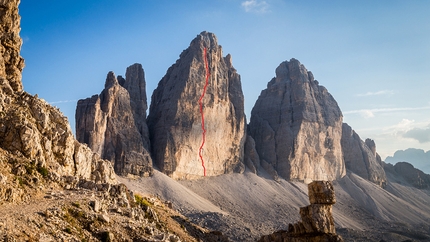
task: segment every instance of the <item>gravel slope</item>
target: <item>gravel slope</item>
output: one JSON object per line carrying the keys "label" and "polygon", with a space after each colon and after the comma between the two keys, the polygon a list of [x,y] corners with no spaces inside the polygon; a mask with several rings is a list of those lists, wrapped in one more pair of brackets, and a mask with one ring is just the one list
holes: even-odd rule
{"label": "gravel slope", "polygon": [[[157,171],[153,177],[136,179],[118,178],[132,190],[137,192],[158,195],[161,199],[171,201],[175,209],[180,211],[194,222],[209,229],[222,231],[234,241],[254,241],[263,234],[268,234],[281,229],[286,229],[289,223],[293,223],[299,220],[299,207],[308,205],[307,185],[300,182],[289,182],[281,179],[277,182],[248,172],[241,174],[231,174],[188,181],[176,181]],[[387,241],[399,241],[410,239],[417,241],[430,240],[430,192],[426,190],[419,190],[409,186],[396,183],[389,183],[385,190],[351,173],[334,183],[337,199],[337,203],[332,207],[338,232],[348,241],[379,241],[383,239]]]}

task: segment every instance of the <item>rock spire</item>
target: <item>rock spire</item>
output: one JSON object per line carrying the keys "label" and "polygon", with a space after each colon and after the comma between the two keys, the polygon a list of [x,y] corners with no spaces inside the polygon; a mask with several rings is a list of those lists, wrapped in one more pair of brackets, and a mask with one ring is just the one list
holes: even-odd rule
{"label": "rock spire", "polygon": [[376,151],[376,146],[374,141],[370,139],[366,139],[366,141],[361,140],[359,136],[348,124],[344,123],[342,127],[342,137],[341,141],[344,160],[346,168],[350,171],[358,175],[363,178],[375,183],[382,187],[385,187],[387,180],[383,164],[380,157]]}
{"label": "rock spire", "polygon": [[276,70],[276,77],[269,82],[266,89],[262,91],[251,113],[251,120],[249,126],[250,135],[254,138],[261,164],[278,174],[271,174],[276,177],[278,175],[286,179],[311,180],[334,180],[345,176],[345,169],[340,142],[342,133],[342,114],[335,100],[324,87],[319,85],[310,72],[295,58],[280,64]]}
{"label": "rock spire", "polygon": [[343,241],[342,237],[336,234],[334,220],[332,214],[332,205],[336,203],[334,188],[332,182],[328,181],[315,181],[307,185],[310,205],[300,208],[300,214],[302,221],[289,225],[288,231],[279,231],[270,235],[262,236],[259,242],[322,242],[320,241],[329,242],[339,242]]}
{"label": "rock spire", "polygon": [[[168,70],[166,75],[162,78],[152,96],[148,120],[154,163],[163,172],[176,179],[190,179],[202,177],[204,173],[199,156],[199,148],[202,143],[202,115],[204,115],[204,124],[206,131],[206,136],[202,154],[205,163],[207,175],[212,176],[244,170],[243,162],[246,124],[244,112],[244,99],[241,87],[240,77],[232,65],[231,56],[222,57],[222,48],[218,45],[216,36],[208,32],[202,32],[193,40],[188,48],[182,52],[179,59]],[[202,114],[200,111],[198,102],[204,90],[206,72],[205,61],[207,61],[210,74],[206,92],[202,102]]]}
{"label": "rock spire", "polygon": [[146,111],[147,107],[145,81],[143,67],[139,64],[135,64],[127,68],[126,77],[125,79],[120,76],[117,78],[113,72],[109,72],[107,76],[104,90],[99,95],[95,95],[90,98],[79,100],[76,109],[76,133],[78,141],[88,144],[92,151],[98,154],[103,158],[109,160],[114,163],[115,172],[120,175],[130,175],[147,176],[152,174],[152,161],[149,152],[150,145],[149,140],[149,134],[146,122]]}

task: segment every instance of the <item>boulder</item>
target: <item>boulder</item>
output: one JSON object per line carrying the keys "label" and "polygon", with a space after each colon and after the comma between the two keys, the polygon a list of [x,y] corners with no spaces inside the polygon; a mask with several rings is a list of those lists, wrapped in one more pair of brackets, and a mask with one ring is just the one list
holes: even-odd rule
{"label": "boulder", "polygon": [[218,45],[216,36],[208,32],[202,32],[193,40],[188,48],[182,52],[179,59],[168,70],[166,75],[162,78],[152,96],[148,122],[154,164],[163,172],[175,179],[192,179],[204,176],[214,176],[234,172],[242,172],[244,168],[244,147],[246,136],[246,123],[244,111],[244,99],[241,86],[240,76],[233,67],[230,54],[223,58],[222,48]]}
{"label": "boulder", "polygon": [[315,181],[308,184],[309,198],[311,204],[305,207],[301,207],[300,210],[301,221],[294,224],[289,224],[288,231],[279,231],[269,235],[265,235],[260,238],[259,242],[271,242],[275,241],[284,242],[339,242],[343,241],[342,237],[336,234],[334,219],[332,215],[332,204],[336,202],[334,188],[331,181]]}
{"label": "boulder", "polygon": [[334,189],[332,182],[324,181],[315,181],[309,184],[308,185],[308,192],[309,200],[311,204],[335,204],[336,200],[335,196]]}

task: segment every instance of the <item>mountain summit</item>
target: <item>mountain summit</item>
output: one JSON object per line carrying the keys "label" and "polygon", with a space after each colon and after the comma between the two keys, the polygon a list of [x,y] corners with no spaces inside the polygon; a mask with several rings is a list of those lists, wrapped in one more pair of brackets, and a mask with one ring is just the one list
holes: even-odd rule
{"label": "mountain summit", "polygon": [[154,164],[163,172],[176,179],[191,179],[205,176],[204,172],[206,168],[206,175],[212,176],[244,170],[243,162],[246,121],[244,111],[244,97],[242,91],[240,78],[233,66],[230,54],[223,58],[222,48],[218,44],[216,36],[208,32],[201,32],[191,43],[189,47],[180,54],[180,58],[168,70],[166,75],[162,78],[152,96],[148,121]]}
{"label": "mountain summit", "polygon": [[117,78],[113,72],[109,72],[107,76],[104,89],[99,95],[95,95],[90,98],[79,100],[76,109],[76,134],[77,138],[80,142],[88,144],[92,151],[98,154],[103,158],[109,160],[114,164],[115,172],[121,175],[128,175],[149,176],[152,172],[152,161],[149,152],[149,135],[146,123],[146,111],[147,107],[146,98],[146,85],[143,68],[140,64],[135,64],[127,68],[125,79],[120,76]]}
{"label": "mountain summit", "polygon": [[345,175],[345,166],[343,161],[341,144],[342,128],[342,114],[335,100],[324,87],[319,85],[311,73],[295,58],[280,64],[276,69],[276,76],[268,84],[266,89],[262,91],[251,112],[251,120],[249,125],[250,135],[254,138],[257,151],[263,164],[271,170],[276,171],[278,175],[288,180],[295,179],[302,180],[335,180]]}

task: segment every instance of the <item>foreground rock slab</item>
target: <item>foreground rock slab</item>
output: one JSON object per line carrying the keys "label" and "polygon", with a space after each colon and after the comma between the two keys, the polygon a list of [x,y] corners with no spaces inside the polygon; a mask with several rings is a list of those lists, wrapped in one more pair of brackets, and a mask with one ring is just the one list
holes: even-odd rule
{"label": "foreground rock slab", "polygon": [[0,189],[0,194],[6,194],[0,196],[0,202],[4,200],[18,202],[18,200],[24,200],[26,196],[19,192],[25,190],[17,187],[27,184],[39,183],[42,179],[56,182],[61,181],[70,176],[74,176],[77,180],[81,179],[99,183],[116,183],[116,178],[112,167],[108,161],[103,160],[86,146],[75,140],[67,118],[61,113],[59,109],[52,106],[36,95],[32,95],[22,90],[21,72],[25,62],[20,55],[20,50],[22,42],[19,36],[20,26],[20,18],[18,12],[19,0],[12,1],[0,1],[0,47],[2,55],[0,59],[0,174],[3,183]]}

